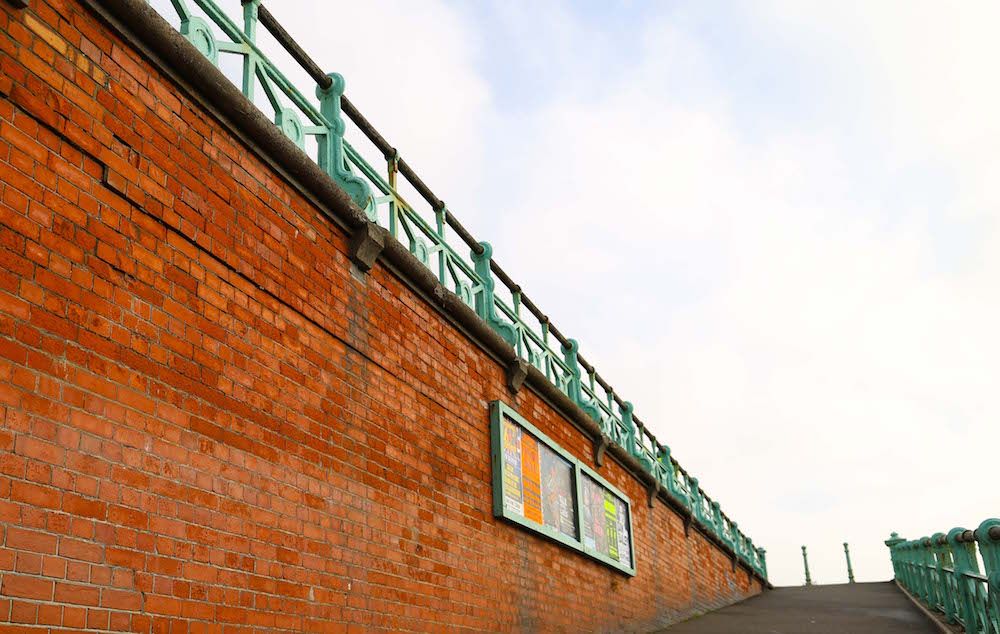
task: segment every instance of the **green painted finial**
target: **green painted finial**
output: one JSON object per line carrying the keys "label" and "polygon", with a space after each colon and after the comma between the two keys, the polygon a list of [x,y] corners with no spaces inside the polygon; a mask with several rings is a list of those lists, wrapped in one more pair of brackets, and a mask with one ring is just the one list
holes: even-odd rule
{"label": "green painted finial", "polygon": [[849,550],[849,546],[847,542],[844,542],[843,544],[847,565],[849,583],[855,583],[854,573],[853,572]]}
{"label": "green painted finial", "polygon": [[809,569],[807,554],[807,550],[805,545],[801,546],[805,572],[805,586],[811,586],[812,582]]}

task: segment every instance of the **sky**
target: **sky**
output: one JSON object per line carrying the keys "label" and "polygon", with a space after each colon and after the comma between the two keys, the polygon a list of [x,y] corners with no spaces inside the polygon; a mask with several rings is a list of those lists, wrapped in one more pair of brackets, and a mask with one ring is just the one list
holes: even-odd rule
{"label": "sky", "polygon": [[[800,545],[807,545],[815,583],[846,582],[843,542],[849,542],[858,581],[886,580],[893,575],[884,541],[893,530],[910,539],[959,526],[971,528],[1000,511],[989,487],[1000,434],[996,364],[1000,351],[1000,210],[1000,90],[994,61],[1000,58],[1000,5],[994,2],[747,0],[476,2],[439,0],[332,3],[320,0],[265,3],[322,68],[345,75],[348,95],[474,235],[493,244],[495,258],[595,366],[754,543],[766,548],[770,578],[777,586],[803,583]],[[289,65],[281,67],[303,87],[310,84]]]}

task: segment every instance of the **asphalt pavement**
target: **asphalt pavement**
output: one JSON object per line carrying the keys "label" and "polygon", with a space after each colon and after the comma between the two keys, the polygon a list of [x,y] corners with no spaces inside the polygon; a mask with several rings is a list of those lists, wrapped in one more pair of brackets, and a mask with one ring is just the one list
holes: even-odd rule
{"label": "asphalt pavement", "polygon": [[893,582],[882,582],[776,588],[740,603],[689,620],[660,631],[663,634],[939,634],[940,630],[913,604]]}

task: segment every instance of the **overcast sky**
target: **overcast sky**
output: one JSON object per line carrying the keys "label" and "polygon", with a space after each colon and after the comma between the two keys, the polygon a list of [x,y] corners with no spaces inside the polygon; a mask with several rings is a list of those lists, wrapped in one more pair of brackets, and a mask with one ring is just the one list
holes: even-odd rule
{"label": "overcast sky", "polygon": [[1000,436],[996,362],[1000,348],[1000,213],[1000,89],[998,77],[1000,5],[994,2],[842,1],[513,2],[288,0],[266,4],[323,68],[346,75],[349,96],[475,235],[494,244],[494,256],[601,372],[756,544],[766,547],[771,580],[778,585],[802,583],[801,544],[807,544],[815,582],[846,582],[842,543],[849,540],[858,580],[885,580],[892,576],[884,541],[893,529],[912,539],[1000,514],[997,496],[989,494]]}

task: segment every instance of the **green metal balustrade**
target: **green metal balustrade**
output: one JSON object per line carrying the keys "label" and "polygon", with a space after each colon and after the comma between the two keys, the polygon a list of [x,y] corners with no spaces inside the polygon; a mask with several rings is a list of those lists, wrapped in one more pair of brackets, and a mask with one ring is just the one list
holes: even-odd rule
{"label": "green metal balustrade", "polygon": [[[344,95],[344,80],[340,75],[323,73],[258,0],[241,0],[242,14],[239,25],[214,0],[169,0],[175,15],[162,8],[161,13],[212,62],[224,68],[225,55],[241,58],[241,74],[235,82],[246,97],[265,112],[272,112],[275,125],[303,150],[315,155],[316,162],[374,222],[381,224],[452,291],[496,331],[529,363],[586,412],[609,438],[635,457],[676,501],[691,511],[692,520],[731,547],[740,559],[766,580],[765,550],[753,544],[699,486],[697,481],[672,457],[669,447],[659,442],[634,413],[632,404],[623,400],[580,354],[577,342],[564,336],[495,262],[490,244],[475,240],[440,200]],[[259,48],[258,26],[262,26],[316,83],[314,100],[301,93]],[[385,172],[375,168],[360,151],[345,140],[348,121],[385,161]],[[403,186],[416,192],[423,203],[418,207],[403,197],[400,190]]]}
{"label": "green metal balustrade", "polygon": [[895,533],[884,543],[889,547],[896,580],[911,594],[931,609],[941,613],[949,623],[962,625],[968,634],[1000,634],[1000,518],[983,521],[975,531],[957,527],[945,534],[939,533],[908,542]]}

